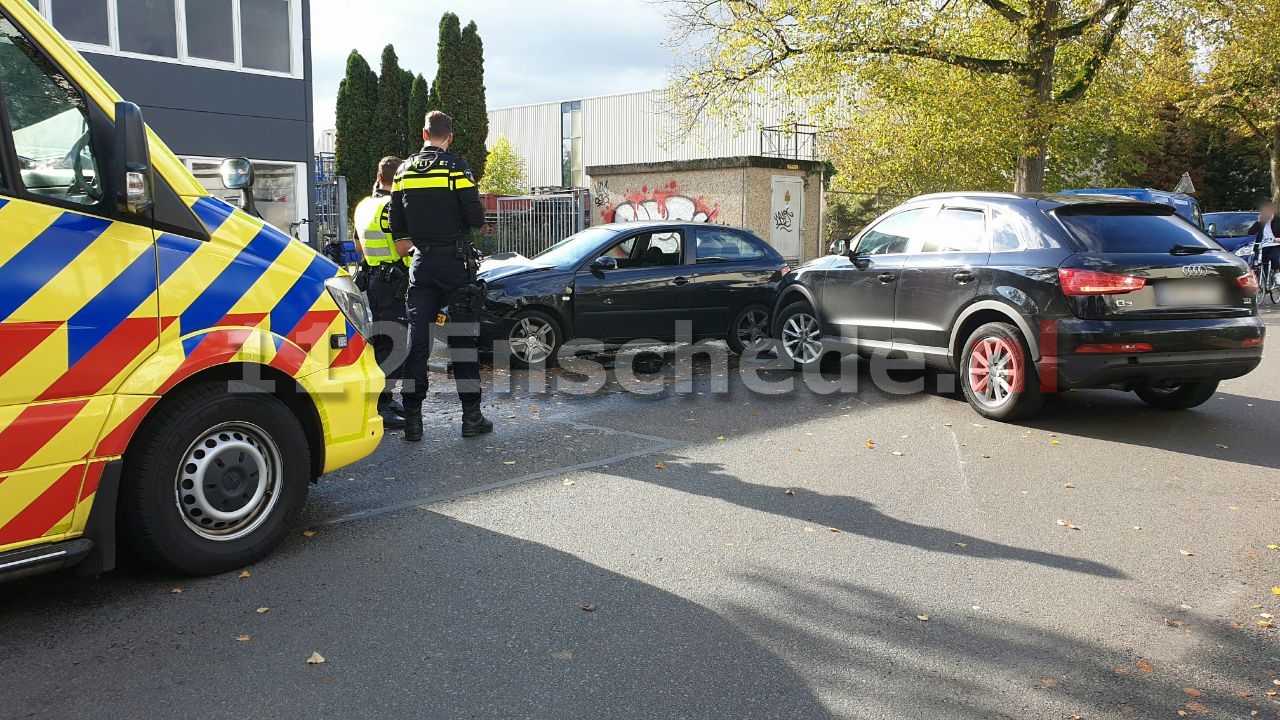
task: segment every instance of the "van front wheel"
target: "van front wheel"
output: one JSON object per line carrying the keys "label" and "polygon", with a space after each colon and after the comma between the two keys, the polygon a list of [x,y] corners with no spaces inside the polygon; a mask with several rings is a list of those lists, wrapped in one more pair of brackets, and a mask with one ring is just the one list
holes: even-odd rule
{"label": "van front wheel", "polygon": [[305,433],[288,407],[274,396],[232,383],[209,383],[195,386],[163,402],[140,428],[126,454],[119,512],[119,528],[126,545],[152,566],[182,574],[205,575],[229,571],[256,562],[277,546],[300,515],[310,480],[310,458]]}

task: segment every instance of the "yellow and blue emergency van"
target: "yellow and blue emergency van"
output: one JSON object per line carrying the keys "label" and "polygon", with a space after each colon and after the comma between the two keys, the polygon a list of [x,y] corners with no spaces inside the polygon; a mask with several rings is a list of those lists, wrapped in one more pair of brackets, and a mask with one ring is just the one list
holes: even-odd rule
{"label": "yellow and blue emergency van", "polygon": [[371,321],[366,301],[351,279],[327,258],[240,210],[210,196],[143,121],[138,106],[122,101],[100,75],[24,0],[0,0],[0,580],[73,565],[92,575],[114,567],[117,540],[154,566],[181,573],[209,574],[241,567],[268,554],[299,518],[308,487],[320,475],[363,458],[376,448],[383,434],[375,400],[385,381],[364,341]]}

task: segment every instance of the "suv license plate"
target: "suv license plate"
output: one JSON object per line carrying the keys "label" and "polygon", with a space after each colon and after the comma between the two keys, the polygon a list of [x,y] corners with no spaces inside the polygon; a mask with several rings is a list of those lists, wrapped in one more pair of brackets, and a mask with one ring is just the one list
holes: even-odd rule
{"label": "suv license plate", "polygon": [[1190,307],[1221,306],[1230,304],[1226,294],[1220,283],[1210,282],[1166,281],[1155,286],[1157,304],[1161,306]]}

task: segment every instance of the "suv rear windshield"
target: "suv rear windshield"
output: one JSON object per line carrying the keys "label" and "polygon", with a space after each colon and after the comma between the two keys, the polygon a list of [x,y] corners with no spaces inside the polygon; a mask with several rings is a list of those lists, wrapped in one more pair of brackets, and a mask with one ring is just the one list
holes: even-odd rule
{"label": "suv rear windshield", "polygon": [[1222,249],[1206,235],[1173,213],[1172,209],[1097,206],[1093,207],[1071,206],[1059,210],[1056,214],[1072,235],[1088,252],[1109,253],[1168,253],[1177,245],[1200,247],[1215,250]]}

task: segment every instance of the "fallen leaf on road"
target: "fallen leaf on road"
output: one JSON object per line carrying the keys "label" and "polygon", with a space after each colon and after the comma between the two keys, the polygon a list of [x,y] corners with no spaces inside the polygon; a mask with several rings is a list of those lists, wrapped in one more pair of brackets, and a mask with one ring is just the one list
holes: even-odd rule
{"label": "fallen leaf on road", "polygon": [[1207,714],[1210,712],[1208,707],[1198,702],[1188,703],[1187,708],[1199,714]]}
{"label": "fallen leaf on road", "polygon": [[837,534],[841,532],[842,531],[836,528],[832,527],[827,529],[832,533],[837,533]]}
{"label": "fallen leaf on road", "polygon": [[1130,671],[1126,668],[1118,667],[1113,670],[1113,674],[1117,676],[1126,676],[1130,674]]}
{"label": "fallen leaf on road", "polygon": [[1274,627],[1274,622],[1271,620],[1266,620],[1260,619],[1254,621],[1256,626],[1265,629],[1270,629]]}
{"label": "fallen leaf on road", "polygon": [[575,481],[567,478],[563,480],[563,485],[566,486],[571,486],[575,485]]}
{"label": "fallen leaf on road", "polygon": [[869,449],[873,449],[877,446],[876,445],[874,441],[870,439],[869,439],[865,442],[865,446]]}
{"label": "fallen leaf on road", "polygon": [[257,614],[263,615],[266,614],[270,611],[270,607],[260,607],[256,609]]}
{"label": "fallen leaf on road", "polygon": [[1199,690],[1189,687],[1185,687],[1187,688],[1183,688],[1183,692],[1190,697],[1197,698],[1203,694]]}
{"label": "fallen leaf on road", "polygon": [[252,639],[250,635],[241,635],[236,637],[236,642],[244,643],[248,642]]}
{"label": "fallen leaf on road", "polygon": [[806,527],[802,530],[805,532],[810,533],[816,532],[814,528],[810,527]]}
{"label": "fallen leaf on road", "polygon": [[922,622],[927,622],[931,619],[929,615],[917,615],[917,620],[918,620]]}
{"label": "fallen leaf on road", "polygon": [[1259,559],[1259,553],[1255,551],[1246,551],[1242,553],[1243,557],[1247,559]]}
{"label": "fallen leaf on road", "polygon": [[313,537],[317,534],[315,530],[308,529],[303,531],[302,534],[304,537],[309,538]]}
{"label": "fallen leaf on road", "polygon": [[959,548],[965,548],[968,546],[967,543],[963,543],[958,542],[954,543],[954,545]]}
{"label": "fallen leaf on road", "polygon": [[1280,545],[1276,544],[1269,544],[1266,549],[1280,551]]}
{"label": "fallen leaf on road", "polygon": [[1135,667],[1140,671],[1145,673],[1149,673],[1153,672],[1154,668],[1152,664],[1144,660],[1140,660],[1135,663]]}
{"label": "fallen leaf on road", "polygon": [[784,492],[784,494],[789,496],[793,496],[796,494],[794,490],[790,488],[787,488]]}
{"label": "fallen leaf on road", "polygon": [[1273,595],[1275,595],[1280,596],[1280,587],[1273,587],[1272,590]]}
{"label": "fallen leaf on road", "polygon": [[539,408],[535,405],[531,405],[529,410],[533,413],[535,413],[539,412]]}
{"label": "fallen leaf on road", "polygon": [[723,436],[718,436],[716,439],[721,442],[725,441],[727,437]]}
{"label": "fallen leaf on road", "polygon": [[1237,622],[1231,622],[1229,627],[1234,630],[1239,630],[1243,629],[1243,625]]}
{"label": "fallen leaf on road", "polygon": [[1050,441],[1052,445],[1061,445],[1061,443],[1058,439],[1054,439]]}
{"label": "fallen leaf on road", "polygon": [[891,455],[900,457],[904,456],[904,453],[900,451],[895,451],[891,453],[893,454]]}
{"label": "fallen leaf on road", "polygon": [[1220,443],[1216,445],[1217,448],[1222,449],[1229,449],[1229,446]]}
{"label": "fallen leaf on road", "polygon": [[1042,679],[1041,683],[1044,687],[1051,688],[1056,687],[1058,683],[1053,679]]}
{"label": "fallen leaf on road", "polygon": [[239,579],[246,579],[251,577],[251,573],[247,570],[243,570],[239,575]]}
{"label": "fallen leaf on road", "polygon": [[180,587],[175,587],[170,590],[171,595],[172,594],[182,594],[184,590]]}
{"label": "fallen leaf on road", "polygon": [[1070,483],[1065,483],[1062,487],[1069,489],[1073,489],[1075,488],[1074,484]]}
{"label": "fallen leaf on road", "polygon": [[1081,530],[1080,527],[1063,518],[1059,518],[1057,521],[1057,524],[1064,527],[1069,530]]}
{"label": "fallen leaf on road", "polygon": [[566,650],[559,650],[551,653],[551,657],[555,659],[562,660],[572,660],[574,656],[573,655],[572,651]]}
{"label": "fallen leaf on road", "polygon": [[516,463],[516,461],[503,461],[503,464],[507,466],[514,466]]}
{"label": "fallen leaf on road", "polygon": [[1185,710],[1178,710],[1177,713],[1178,717],[1183,717],[1181,718],[1189,717],[1189,712]]}
{"label": "fallen leaf on road", "polygon": [[593,612],[597,609],[596,605],[592,604],[581,605],[581,610],[588,612]]}
{"label": "fallen leaf on road", "polygon": [[1239,693],[1239,697],[1246,698],[1252,698],[1254,694],[1250,691],[1243,691]]}
{"label": "fallen leaf on road", "polygon": [[306,659],[307,664],[314,665],[326,663],[326,659],[317,652],[313,652],[310,657]]}
{"label": "fallen leaf on road", "polygon": [[1183,556],[1193,556],[1196,554],[1193,552],[1188,550],[1182,549],[1184,550],[1180,550],[1180,554]]}

